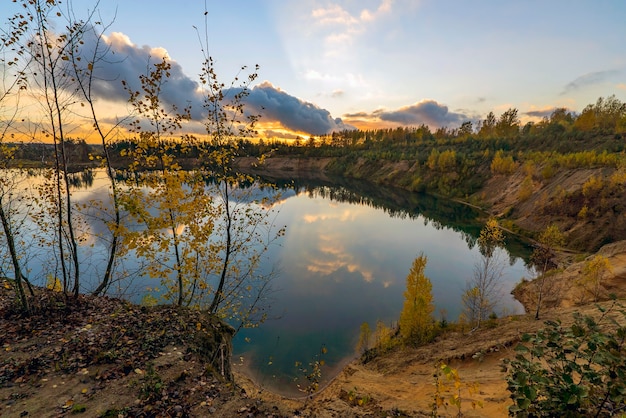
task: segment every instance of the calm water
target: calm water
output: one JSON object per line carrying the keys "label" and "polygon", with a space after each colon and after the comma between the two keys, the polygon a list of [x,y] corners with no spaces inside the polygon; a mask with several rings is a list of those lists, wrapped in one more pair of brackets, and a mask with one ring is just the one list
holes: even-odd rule
{"label": "calm water", "polygon": [[[456,320],[460,313],[462,292],[479,255],[475,240],[481,227],[476,221],[477,213],[466,206],[428,196],[366,185],[362,183],[350,183],[339,189],[315,185],[297,187],[282,203],[279,222],[287,225],[287,233],[280,248],[273,249],[273,259],[280,260],[282,273],[274,284],[279,290],[274,294],[273,312],[278,318],[267,322],[257,329],[243,331],[236,337],[235,353],[242,356],[244,367],[253,373],[260,383],[286,394],[296,394],[296,383],[307,384],[295,366],[296,361],[307,364],[315,359],[323,344],[328,350],[323,359],[328,363],[323,372],[326,377],[332,377],[339,366],[356,355],[355,351],[360,325],[367,321],[373,331],[379,319],[390,325],[396,322],[402,307],[406,276],[415,257],[421,252],[428,256],[426,275],[431,279],[437,316],[444,309],[448,320]],[[524,246],[511,240],[511,254],[503,254],[508,262],[503,284],[500,312],[522,312],[521,305],[512,299],[509,292],[526,272],[522,258]]]}
{"label": "calm water", "polygon": [[[360,324],[367,321],[373,331],[379,319],[390,325],[396,322],[402,307],[405,278],[415,257],[422,252],[429,258],[425,274],[431,279],[437,319],[443,311],[448,320],[457,320],[461,307],[461,295],[479,256],[475,241],[481,226],[476,220],[478,214],[469,207],[429,196],[336,179],[332,184],[316,181],[290,183],[283,193],[276,225],[287,225],[286,236],[270,250],[270,259],[279,264],[280,274],[273,282],[270,319],[258,328],[242,330],[234,340],[235,366],[252,374],[261,384],[288,395],[298,395],[297,383],[306,386],[307,382],[295,366],[296,361],[307,364],[315,359],[323,345],[329,350],[322,357],[326,364],[322,371],[324,378],[332,378],[340,367],[355,356]],[[503,283],[500,312],[521,312],[521,306],[508,293],[526,272],[522,258],[526,247],[510,238],[504,259],[508,262]],[[103,243],[94,238],[83,247],[84,275],[101,275],[104,268],[102,255]],[[104,175],[101,171],[90,186],[76,191],[75,198],[83,202],[106,198],[108,190]],[[137,302],[148,284],[136,279],[131,283],[119,282],[116,288]],[[31,257],[29,277],[37,278],[46,259],[45,249],[39,249]],[[93,220],[85,226],[93,234],[104,232],[104,225]],[[136,263],[126,259],[124,268],[131,273]]]}

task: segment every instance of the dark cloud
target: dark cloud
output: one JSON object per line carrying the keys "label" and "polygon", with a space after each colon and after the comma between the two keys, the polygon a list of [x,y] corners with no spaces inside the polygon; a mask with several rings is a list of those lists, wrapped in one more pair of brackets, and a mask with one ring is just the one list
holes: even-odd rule
{"label": "dark cloud", "polygon": [[419,125],[423,124],[436,127],[461,125],[459,124],[471,118],[466,115],[461,113],[450,112],[447,106],[440,104],[433,100],[425,100],[409,106],[406,106],[393,111],[378,110],[372,113],[383,121],[395,122],[404,125]]}
{"label": "dark cloud", "polygon": [[99,57],[94,66],[94,75],[93,92],[97,97],[112,101],[128,101],[129,95],[122,83],[123,80],[130,89],[137,91],[141,88],[139,77],[146,74],[153,69],[152,65],[160,62],[165,58],[171,66],[169,70],[170,76],[162,86],[161,98],[167,105],[174,106],[180,110],[190,106],[193,119],[201,119],[206,114],[202,106],[203,100],[199,88],[199,84],[185,75],[183,69],[178,63],[167,56],[167,52],[161,48],[152,48],[148,46],[139,46],[132,44],[129,38],[120,33],[114,33],[100,41],[92,31],[84,37],[85,44],[82,52],[83,58],[82,62],[90,62],[97,48]]}
{"label": "dark cloud", "polygon": [[537,110],[525,112],[525,115],[532,117],[536,117],[541,118],[546,117],[550,117],[552,114],[557,108],[556,107],[544,110]]}
{"label": "dark cloud", "polygon": [[[326,134],[335,131],[350,129],[356,129],[352,126],[345,123],[339,118],[334,119],[328,111],[309,102],[303,101],[286,93],[267,81],[251,89],[249,94],[245,99],[246,109],[253,113],[258,113],[267,119],[279,121],[283,127],[293,130],[304,132],[315,135]],[[239,89],[230,89],[235,93]]]}
{"label": "dark cloud", "polygon": [[377,115],[376,117],[374,113],[361,112],[358,112],[354,113],[350,113],[342,115],[346,118],[353,119],[377,119]]}
{"label": "dark cloud", "polygon": [[290,139],[294,140],[298,138],[299,138],[299,136],[295,134],[287,133],[281,131],[269,130],[265,129],[263,133],[266,138],[273,139]]}
{"label": "dark cloud", "polygon": [[613,70],[607,70],[605,71],[600,71],[588,73],[581,76],[572,81],[565,86],[563,91],[560,95],[564,95],[573,91],[592,85],[601,83],[605,81],[618,74],[619,74],[619,71]]}
{"label": "dark cloud", "polygon": [[[139,76],[146,74],[151,69],[151,65],[159,62],[165,57],[171,65],[170,76],[162,87],[161,99],[168,105],[175,106],[180,110],[190,106],[193,120],[201,120],[207,116],[203,106],[204,98],[197,82],[185,75],[183,69],[178,63],[167,56],[167,51],[160,48],[134,45],[126,35],[119,33],[114,33],[105,38],[106,44],[97,45],[98,39],[95,35],[86,36],[82,62],[89,62],[97,47],[104,53],[94,67],[94,75],[96,79],[93,86],[93,92],[97,97],[113,101],[128,101],[129,95],[122,85],[123,80],[134,90],[140,90]],[[277,121],[285,128],[317,135],[345,129],[354,129],[354,126],[344,124],[340,118],[332,118],[331,113],[311,103],[303,101],[265,82],[251,89],[249,95],[245,100],[249,113],[260,114],[263,120]],[[230,89],[227,94],[231,93],[238,89]]]}

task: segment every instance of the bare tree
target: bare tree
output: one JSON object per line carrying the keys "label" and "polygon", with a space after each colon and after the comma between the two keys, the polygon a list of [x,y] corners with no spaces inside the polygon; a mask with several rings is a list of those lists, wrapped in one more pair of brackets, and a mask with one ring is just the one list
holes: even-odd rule
{"label": "bare tree", "polygon": [[478,241],[481,257],[475,264],[473,276],[467,283],[467,287],[462,297],[464,308],[464,314],[467,320],[477,328],[482,324],[495,309],[501,289],[501,282],[504,271],[504,262],[499,251],[504,242],[503,233],[495,219],[490,219],[481,231]]}

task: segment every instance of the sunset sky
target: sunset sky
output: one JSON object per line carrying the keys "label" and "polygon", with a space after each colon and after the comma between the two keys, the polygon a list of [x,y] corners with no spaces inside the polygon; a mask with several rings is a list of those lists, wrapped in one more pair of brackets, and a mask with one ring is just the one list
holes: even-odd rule
{"label": "sunset sky", "polygon": [[[478,120],[491,110],[498,115],[510,107],[518,108],[522,121],[537,120],[560,106],[578,112],[598,98],[613,95],[626,102],[626,0],[517,0],[355,0],[333,1],[309,0],[241,0],[237,1],[207,0],[209,52],[217,62],[218,73],[225,83],[233,78],[241,65],[260,65],[259,76],[248,105],[262,111],[267,136],[279,135],[282,127],[303,134],[319,134],[350,127],[416,126],[424,123],[433,128],[441,126],[455,127],[467,120]],[[106,34],[114,52],[130,58],[108,70],[113,84],[145,72],[147,59],[166,52],[175,63],[176,80],[171,85],[172,103],[193,102],[202,60],[197,30],[204,37],[204,2],[200,0],[102,0],[99,7],[103,22],[113,22]],[[118,85],[102,90],[103,99],[113,102],[126,100]],[[93,1],[73,0],[73,10],[81,17]]]}

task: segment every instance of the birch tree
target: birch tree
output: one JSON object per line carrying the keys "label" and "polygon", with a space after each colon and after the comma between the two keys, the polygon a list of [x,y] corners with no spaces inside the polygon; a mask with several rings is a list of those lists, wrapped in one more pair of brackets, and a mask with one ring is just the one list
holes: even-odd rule
{"label": "birch tree", "polygon": [[488,220],[479,235],[478,243],[481,256],[479,260],[475,263],[473,276],[467,283],[466,289],[462,296],[465,318],[477,328],[482,324],[495,309],[501,288],[501,283],[504,270],[504,263],[499,252],[504,243],[504,236],[496,220],[492,218]]}

